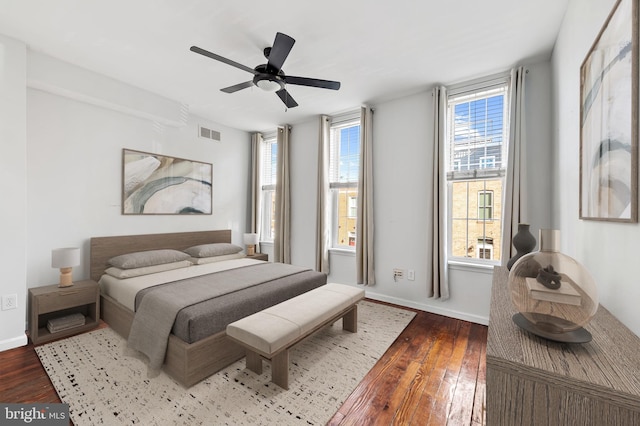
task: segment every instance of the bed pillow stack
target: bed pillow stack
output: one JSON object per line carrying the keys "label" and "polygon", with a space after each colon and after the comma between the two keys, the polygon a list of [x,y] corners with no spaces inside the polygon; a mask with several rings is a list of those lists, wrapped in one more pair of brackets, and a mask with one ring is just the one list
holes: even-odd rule
{"label": "bed pillow stack", "polygon": [[122,279],[129,278],[186,267],[191,266],[190,257],[187,253],[176,250],[168,249],[153,250],[124,254],[111,258],[108,262],[111,266],[104,272],[110,275]]}
{"label": "bed pillow stack", "polygon": [[204,264],[245,257],[241,247],[230,243],[210,243],[191,247],[182,251],[170,249],[150,250],[119,255],[108,260],[110,266],[104,273],[120,279],[124,279],[182,268],[197,264]]}

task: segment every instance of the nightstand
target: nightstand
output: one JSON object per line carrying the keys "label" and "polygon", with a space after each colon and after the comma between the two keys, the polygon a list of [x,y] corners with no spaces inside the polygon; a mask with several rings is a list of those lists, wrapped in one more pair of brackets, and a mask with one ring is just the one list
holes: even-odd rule
{"label": "nightstand", "polygon": [[245,257],[252,259],[266,261],[268,261],[268,254],[264,253],[256,253],[253,255],[248,255]]}
{"label": "nightstand", "polygon": [[[34,344],[41,344],[53,340],[90,330],[98,325],[100,316],[100,294],[98,284],[93,280],[75,281],[73,286],[61,288],[57,285],[29,288],[29,336]],[[82,313],[85,317],[85,324],[53,333],[48,330],[47,325],[49,320],[66,316],[74,313]]]}

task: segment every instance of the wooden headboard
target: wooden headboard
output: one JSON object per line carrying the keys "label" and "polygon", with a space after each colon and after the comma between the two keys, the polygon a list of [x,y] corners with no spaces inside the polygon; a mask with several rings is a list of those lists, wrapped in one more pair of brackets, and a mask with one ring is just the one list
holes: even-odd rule
{"label": "wooden headboard", "polygon": [[90,238],[90,279],[98,281],[108,266],[107,260],[118,255],[135,252],[158,249],[170,249],[183,250],[191,246],[210,243],[231,243],[231,230],[206,231],[173,233],[117,236],[99,237]]}

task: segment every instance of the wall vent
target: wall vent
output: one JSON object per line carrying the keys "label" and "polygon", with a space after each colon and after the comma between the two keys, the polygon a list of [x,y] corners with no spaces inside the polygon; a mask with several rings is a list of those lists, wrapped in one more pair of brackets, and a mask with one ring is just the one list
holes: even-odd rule
{"label": "wall vent", "polygon": [[210,129],[200,125],[199,128],[199,137],[213,140],[217,141],[221,141],[221,136],[220,132]]}

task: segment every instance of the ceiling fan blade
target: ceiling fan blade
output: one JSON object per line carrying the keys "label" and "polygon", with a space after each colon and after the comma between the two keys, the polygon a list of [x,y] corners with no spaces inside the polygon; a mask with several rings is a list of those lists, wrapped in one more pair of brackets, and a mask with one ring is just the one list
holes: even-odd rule
{"label": "ceiling fan blade", "polygon": [[231,86],[222,89],[220,90],[226,93],[233,93],[240,90],[250,87],[254,85],[253,81],[249,81],[241,83]]}
{"label": "ceiling fan blade", "polygon": [[292,76],[285,76],[284,79],[286,84],[290,84],[321,88],[329,89],[334,90],[339,90],[341,85],[340,82],[327,80],[318,79],[302,77]]}
{"label": "ceiling fan blade", "polygon": [[269,53],[267,67],[274,69],[276,72],[280,71],[296,40],[285,34],[278,32],[276,35],[274,42]]}
{"label": "ceiling fan blade", "polygon": [[208,51],[200,48],[196,46],[192,46],[190,49],[191,51],[208,57],[240,69],[248,72],[252,74],[256,74],[256,71],[253,69],[241,64]]}
{"label": "ceiling fan blade", "polygon": [[276,93],[285,104],[288,108],[292,108],[298,106],[298,104],[285,89],[282,89],[276,92]]}

